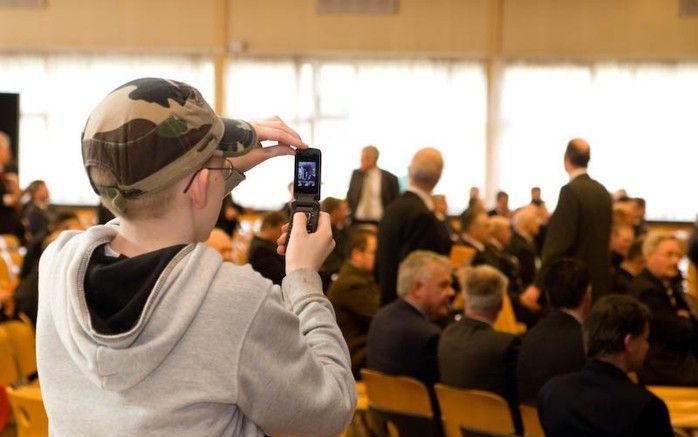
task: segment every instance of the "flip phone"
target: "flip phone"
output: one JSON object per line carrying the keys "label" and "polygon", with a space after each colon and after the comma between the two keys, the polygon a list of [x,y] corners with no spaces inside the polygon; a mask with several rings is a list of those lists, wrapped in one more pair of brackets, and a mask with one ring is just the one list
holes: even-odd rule
{"label": "flip phone", "polygon": [[[306,228],[308,233],[316,232],[320,211],[321,159],[321,152],[318,148],[296,149],[294,172],[294,199],[291,205],[291,217],[288,230],[288,236],[290,238],[293,222],[293,217],[296,212],[304,212],[307,218],[307,223]],[[286,244],[288,245],[288,237]]]}

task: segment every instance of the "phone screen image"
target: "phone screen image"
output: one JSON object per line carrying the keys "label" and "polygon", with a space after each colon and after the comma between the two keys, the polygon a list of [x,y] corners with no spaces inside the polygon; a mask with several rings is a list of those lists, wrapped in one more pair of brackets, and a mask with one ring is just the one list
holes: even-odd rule
{"label": "phone screen image", "polygon": [[317,163],[313,161],[303,161],[305,162],[300,162],[298,166],[297,185],[300,188],[315,188],[317,181]]}

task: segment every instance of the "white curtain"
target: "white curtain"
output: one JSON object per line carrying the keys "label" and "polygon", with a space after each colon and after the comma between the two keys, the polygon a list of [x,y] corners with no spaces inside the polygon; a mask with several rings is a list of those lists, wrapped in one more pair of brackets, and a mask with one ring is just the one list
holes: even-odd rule
{"label": "white curtain", "polygon": [[698,157],[698,127],[695,104],[698,100],[698,64],[621,64],[600,63],[591,65],[541,65],[513,64],[504,70],[497,140],[494,145],[498,158],[496,172],[497,189],[509,191],[511,205],[517,206],[528,202],[530,186],[540,185],[551,210],[557,201],[558,189],[568,180],[562,165],[564,149],[569,139],[578,136],[589,140],[592,150],[589,172],[612,192],[622,188],[631,196],[647,199],[647,214],[650,219],[693,221],[698,210],[695,193],[698,182],[695,167]]}
{"label": "white curtain", "polygon": [[15,92],[20,94],[20,130],[19,157],[20,185],[25,186],[34,179],[42,179],[47,182],[53,203],[83,205],[96,205],[99,199],[92,191],[82,166],[80,135],[90,112],[105,95],[118,86],[132,79],[149,76],[171,78],[189,83],[198,88],[207,100],[213,104],[213,62],[207,57],[134,55],[128,56],[83,55],[0,55],[0,92]]}
{"label": "white curtain", "polygon": [[[231,63],[227,84],[229,92],[226,106],[231,116],[246,118],[258,118],[276,114],[283,117],[302,134],[305,140],[323,151],[322,196],[345,197],[352,169],[358,168],[361,148],[372,143],[380,150],[379,166],[392,172],[405,181],[409,161],[416,150],[430,145],[441,150],[446,161],[442,179],[435,191],[446,194],[453,214],[465,208],[469,186],[482,184],[484,180],[485,154],[486,85],[483,66],[477,63],[421,60],[373,61],[369,60],[341,61],[308,60],[296,61],[268,61],[236,60]],[[248,180],[235,190],[235,199],[243,204],[268,209],[277,209],[288,199],[287,184],[292,180],[292,158],[280,159],[248,174]]]}

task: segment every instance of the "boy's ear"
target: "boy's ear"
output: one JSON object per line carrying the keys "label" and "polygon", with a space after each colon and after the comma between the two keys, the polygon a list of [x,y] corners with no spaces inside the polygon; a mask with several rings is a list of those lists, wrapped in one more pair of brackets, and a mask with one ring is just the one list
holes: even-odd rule
{"label": "boy's ear", "polygon": [[206,204],[208,192],[209,176],[209,170],[205,168],[197,173],[188,192],[193,203],[196,208],[203,208]]}

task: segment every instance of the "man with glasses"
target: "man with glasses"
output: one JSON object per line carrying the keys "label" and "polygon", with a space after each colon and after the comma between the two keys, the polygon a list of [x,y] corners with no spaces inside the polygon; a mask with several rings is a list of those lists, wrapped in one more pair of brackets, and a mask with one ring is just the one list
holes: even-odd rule
{"label": "man with glasses", "polygon": [[[286,277],[279,288],[248,267],[227,263],[205,242],[218,217],[223,198],[245,177],[243,173],[270,157],[295,153],[291,146],[307,148],[295,132],[277,118],[254,124],[219,118],[193,87],[175,81],[149,78],[133,80],[111,92],[91,113],[82,136],[83,160],[90,182],[104,204],[118,217],[115,221],[80,232],[66,232],[45,251],[40,268],[37,360],[51,435],[150,436],[233,435],[240,436],[285,435],[337,436],[350,420],[356,400],[348,352],[329,303],[323,295],[318,270],[333,245],[328,215],[322,213],[315,233],[307,234],[304,214],[297,214],[288,247],[284,247],[286,233],[279,240],[279,252],[286,255]],[[261,140],[277,140],[277,145],[261,148]]]}

